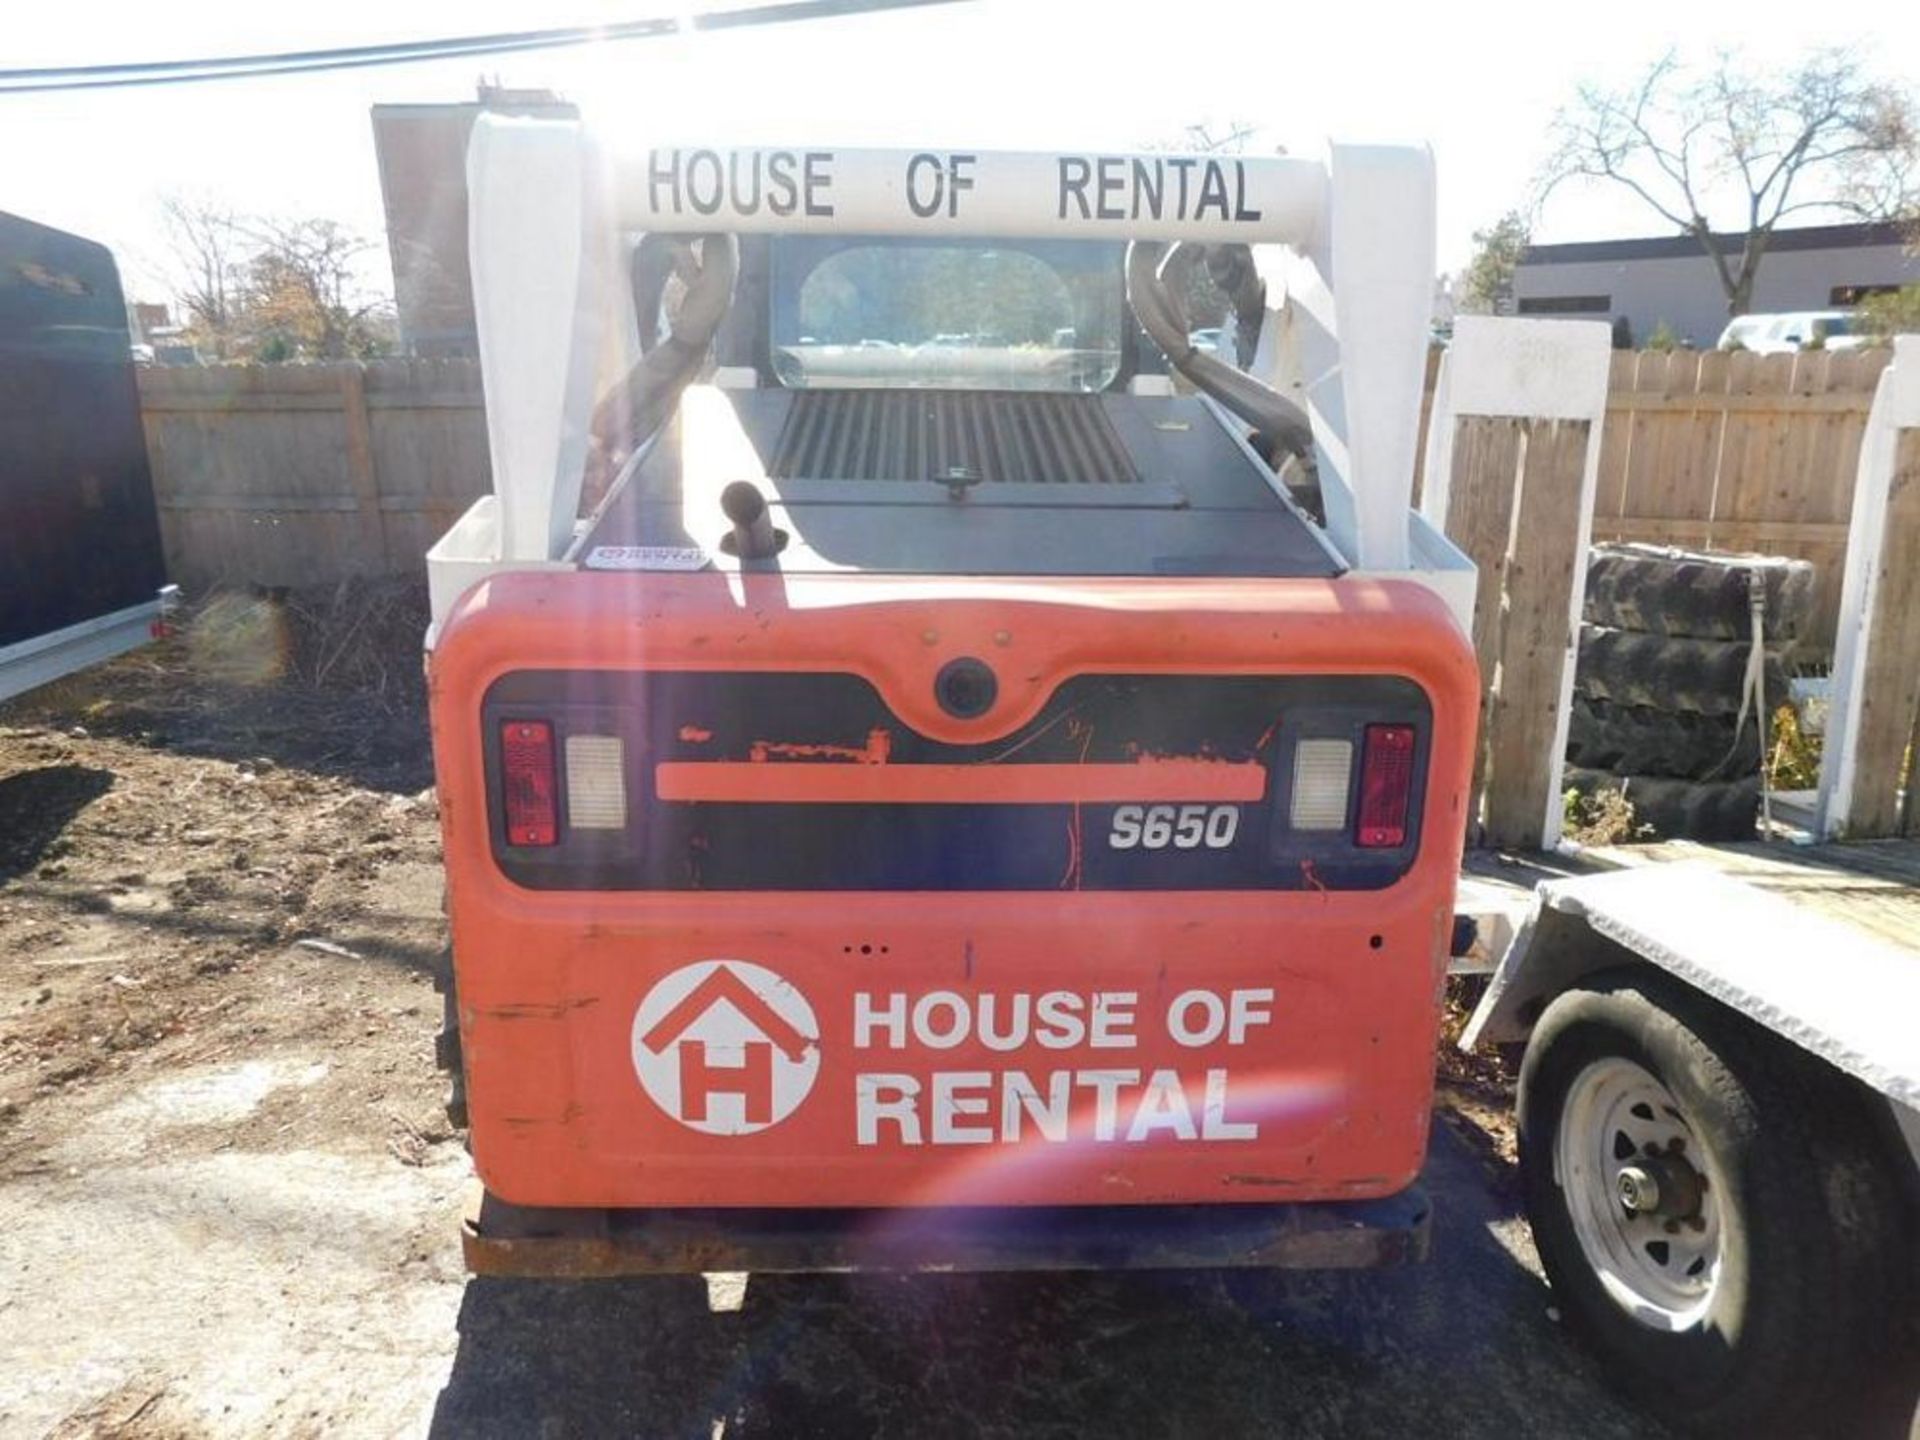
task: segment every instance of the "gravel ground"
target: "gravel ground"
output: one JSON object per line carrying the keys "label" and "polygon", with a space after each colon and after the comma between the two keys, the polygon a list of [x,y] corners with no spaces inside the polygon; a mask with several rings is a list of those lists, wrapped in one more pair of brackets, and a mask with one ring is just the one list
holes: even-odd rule
{"label": "gravel ground", "polygon": [[416,680],[400,661],[361,665],[257,606],[222,615],[219,667],[192,635],[0,713],[0,1436],[1082,1436],[1649,1436],[1659,1428],[1612,1398],[1556,1324],[1515,1201],[1499,1075],[1450,1072],[1427,1179],[1438,1213],[1433,1262],[1408,1271],[1336,1277],[1245,1274],[756,1278],[739,1314],[710,1314],[697,1279],[560,1285],[465,1278],[454,1226],[467,1157],[443,1120],[431,1053],[438,1002],[427,977],[442,943],[437,835]]}

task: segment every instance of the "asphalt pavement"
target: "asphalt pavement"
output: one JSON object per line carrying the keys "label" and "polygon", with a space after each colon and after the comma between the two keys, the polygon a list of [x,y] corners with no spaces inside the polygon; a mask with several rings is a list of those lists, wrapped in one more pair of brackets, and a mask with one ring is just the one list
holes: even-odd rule
{"label": "asphalt pavement", "polygon": [[459,1310],[457,1356],[433,1414],[433,1436],[948,1437],[1333,1437],[1376,1436],[1657,1438],[1662,1427],[1608,1391],[1591,1363],[1557,1324],[1522,1221],[1476,1154],[1446,1127],[1436,1125],[1426,1180],[1436,1211],[1432,1259],[1410,1269],[1334,1275],[1254,1272],[754,1277],[740,1313],[709,1314],[704,1286],[694,1277],[574,1283],[470,1279]]}

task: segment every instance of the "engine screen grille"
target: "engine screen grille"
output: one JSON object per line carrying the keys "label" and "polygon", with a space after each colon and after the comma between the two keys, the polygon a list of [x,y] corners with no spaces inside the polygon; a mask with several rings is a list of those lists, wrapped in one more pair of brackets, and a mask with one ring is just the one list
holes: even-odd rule
{"label": "engine screen grille", "polygon": [[944,392],[859,389],[797,391],[774,451],[768,474],[775,479],[864,480],[941,480],[958,468],[985,482],[1088,484],[1137,483],[1141,480],[1096,396],[1048,393]]}

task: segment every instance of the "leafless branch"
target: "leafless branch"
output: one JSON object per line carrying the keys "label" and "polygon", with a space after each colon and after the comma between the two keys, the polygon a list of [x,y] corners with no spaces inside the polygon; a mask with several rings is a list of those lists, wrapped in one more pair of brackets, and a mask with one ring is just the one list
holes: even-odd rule
{"label": "leafless branch", "polygon": [[[1714,264],[1732,311],[1745,308],[1774,226],[1785,216],[1818,209],[1868,218],[1886,218],[1919,213],[1920,108],[1911,92],[1867,78],[1859,59],[1845,51],[1817,51],[1784,78],[1771,81],[1753,76],[1730,54],[1722,54],[1703,75],[1694,75],[1671,51],[1655,62],[1636,83],[1616,92],[1586,85],[1555,121],[1556,148],[1538,187],[1542,200],[1567,179],[1600,180],[1623,186],[1666,222],[1695,237]],[[1742,214],[1738,264],[1732,264],[1708,217],[1711,204],[1736,198]]]}

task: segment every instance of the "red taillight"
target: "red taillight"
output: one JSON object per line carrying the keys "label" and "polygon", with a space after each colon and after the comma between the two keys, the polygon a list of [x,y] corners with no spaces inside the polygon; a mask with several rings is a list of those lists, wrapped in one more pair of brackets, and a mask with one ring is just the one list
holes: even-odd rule
{"label": "red taillight", "polygon": [[507,842],[515,846],[551,846],[557,842],[557,791],[552,726],[546,721],[508,721],[501,726],[501,748]]}
{"label": "red taillight", "polygon": [[1360,848],[1395,848],[1406,844],[1408,815],[1414,769],[1415,733],[1413,726],[1380,724],[1366,726],[1360,781],[1360,803],[1354,843]]}

